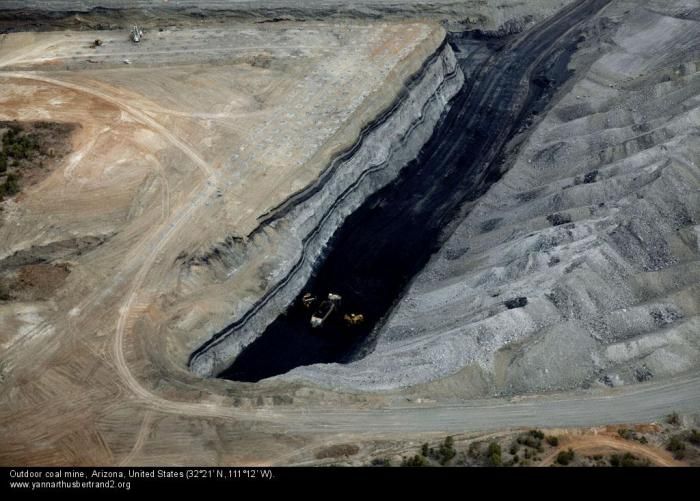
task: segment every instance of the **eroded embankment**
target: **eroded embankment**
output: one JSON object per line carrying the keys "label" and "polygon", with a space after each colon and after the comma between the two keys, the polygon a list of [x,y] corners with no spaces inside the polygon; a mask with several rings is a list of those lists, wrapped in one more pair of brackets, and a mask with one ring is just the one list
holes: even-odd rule
{"label": "eroded embankment", "polygon": [[383,327],[374,352],[356,363],[319,365],[298,368],[290,374],[323,385],[369,390],[383,390],[426,383],[413,389],[418,395],[461,397],[548,391],[596,386],[616,386],[671,377],[697,368],[700,359],[698,273],[698,84],[699,25],[679,8],[680,2],[655,3],[656,13],[644,2],[613,2],[584,34],[588,40],[573,62],[578,75],[572,90],[557,102],[522,148],[513,167],[477,204],[430,263],[415,279]]}
{"label": "eroded embankment", "polygon": [[400,170],[419,154],[421,148],[430,137],[445,108],[463,84],[463,75],[449,45],[443,43],[406,85],[404,90],[391,108],[363,131],[357,144],[334,162],[321,177],[321,184],[313,185],[296,195],[293,201],[281,205],[263,220],[262,229],[254,232],[246,244],[249,253],[255,249],[258,241],[268,241],[271,230],[276,234],[281,246],[280,255],[289,256],[283,278],[269,287],[265,295],[248,309],[238,320],[214,336],[191,355],[190,368],[200,375],[217,375],[280,314],[287,308],[307,281],[326,244],[340,224],[372,194],[396,178]]}
{"label": "eroded embankment", "polygon": [[[493,39],[489,43],[462,36],[453,37],[464,68],[471,76],[419,158],[403,171],[398,179],[374,195],[345,221],[329,246],[330,250],[305,288],[320,299],[330,292],[342,295],[341,313],[331,317],[323,328],[310,328],[309,319],[312,312],[300,305],[301,297],[266,330],[260,338],[243,352],[222,376],[235,380],[252,381],[284,373],[297,366],[356,360],[373,350],[373,338],[368,336],[401,295],[406,285],[439,247],[444,234],[464,203],[478,198],[500,175],[502,157],[506,143],[548,105],[555,92],[571,75],[567,63],[581,40],[582,27],[572,29],[607,2],[593,0],[567,11],[535,31],[516,40],[504,48],[504,41]],[[362,312],[365,322],[360,325],[345,322],[342,313]],[[438,322],[442,314],[430,312],[436,318],[425,321]]]}
{"label": "eroded embankment", "polygon": [[208,19],[244,20],[249,22],[266,23],[284,21],[307,21],[311,19],[355,19],[384,20],[413,18],[428,19],[447,23],[451,29],[483,29],[505,31],[521,31],[523,27],[547,17],[573,0],[493,0],[486,2],[479,0],[454,1],[450,0],[401,0],[394,2],[379,0],[365,0],[349,2],[333,0],[295,2],[284,0],[214,0],[202,1],[174,0],[156,5],[150,1],[97,0],[86,2],[43,0],[21,1],[5,0],[4,11],[0,13],[0,30],[46,30],[87,26],[93,29],[128,28],[134,23],[150,28],[178,22],[201,22]]}

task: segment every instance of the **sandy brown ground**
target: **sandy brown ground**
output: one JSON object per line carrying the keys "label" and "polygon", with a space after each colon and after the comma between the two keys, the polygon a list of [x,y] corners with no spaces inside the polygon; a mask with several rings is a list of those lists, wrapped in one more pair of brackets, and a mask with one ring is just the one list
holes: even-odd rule
{"label": "sandy brown ground", "polygon": [[[448,432],[536,425],[552,417],[577,424],[659,417],[676,406],[695,410],[700,399],[698,377],[629,389],[514,401],[455,402],[403,395],[353,394],[277,382],[248,385],[194,378],[185,368],[186,357],[203,337],[236,315],[229,300],[264,279],[256,272],[275,249],[262,249],[256,261],[238,271],[236,284],[200,268],[179,274],[178,256],[199,256],[225,236],[246,236],[260,214],[313,177],[333,153],[354,140],[361,125],[394,98],[404,76],[411,74],[440,41],[441,30],[421,23],[359,24],[305,23],[303,34],[288,22],[268,26],[168,31],[151,34],[150,43],[132,47],[123,33],[61,32],[4,36],[0,42],[0,120],[48,119],[82,124],[73,139],[73,153],[43,182],[25,191],[24,198],[6,202],[0,233],[0,260],[21,252],[53,254],[71,262],[71,273],[51,300],[0,303],[0,424],[0,464],[310,464],[333,443],[359,447],[358,455],[400,453],[413,441],[418,448],[428,434],[438,440]],[[106,42],[98,51],[89,47],[97,36]],[[259,38],[278,40],[265,48],[255,44]],[[210,51],[214,37],[223,51]]]}
{"label": "sandy brown ground", "polygon": [[[622,438],[618,433],[620,426],[614,427],[607,427],[579,430],[563,430],[558,434],[556,429],[550,432],[559,437],[559,446],[546,453],[538,466],[550,466],[554,463],[560,451],[571,449],[578,455],[589,456],[619,454],[630,453],[641,459],[649,459],[650,465],[667,467],[678,466],[686,466],[685,462],[675,460],[670,452],[657,445],[643,444]],[[656,433],[660,432],[660,427],[652,425],[639,425],[632,428],[636,430]]]}
{"label": "sandy brown ground", "polygon": [[[47,300],[1,301],[0,417],[4,430],[0,446],[0,464],[264,463],[298,447],[302,439],[282,436],[269,441],[269,427],[238,419],[267,415],[274,396],[233,400],[230,395],[242,391],[225,382],[197,380],[187,371],[185,360],[194,346],[232,318],[231,295],[259,285],[259,261],[245,266],[233,284],[193,272],[182,282],[180,256],[200,253],[230,235],[246,236],[256,225],[258,216],[315,178],[331,157],[354,142],[363,126],[394,100],[403,83],[441,43],[445,31],[431,23],[305,23],[303,31],[290,22],[258,27],[243,25],[152,32],[141,45],[132,45],[124,32],[64,32],[4,35],[0,41],[0,120],[47,120],[81,125],[72,136],[72,152],[44,181],[26,188],[21,196],[5,201],[0,226],[0,260],[42,254],[71,265],[64,284]],[[104,41],[98,49],[89,46],[97,37]]]}
{"label": "sandy brown ground", "polygon": [[[686,442],[686,456],[678,461],[666,447],[670,436],[687,434],[687,429],[660,423],[610,425],[597,427],[536,429],[546,437],[557,437],[558,443],[553,446],[541,438],[542,451],[521,444],[517,445],[517,455],[520,461],[512,462],[511,446],[535,429],[519,429],[477,433],[461,433],[449,435],[453,440],[455,456],[443,466],[450,467],[477,466],[494,466],[490,461],[487,453],[489,444],[498,444],[501,449],[501,463],[496,466],[515,467],[562,467],[556,462],[559,452],[574,450],[574,459],[568,466],[572,467],[589,466],[610,466],[610,458],[614,455],[621,457],[627,453],[632,454],[639,465],[666,467],[680,467],[696,465],[696,455],[690,451],[695,447]],[[404,461],[417,455],[422,456],[424,443],[433,451],[426,457],[424,466],[441,467],[439,460],[433,456],[448,435],[436,433],[417,436],[406,435],[394,441],[387,437],[357,442],[341,441],[331,446],[300,449],[297,456],[288,459],[295,460],[304,465],[327,466],[331,465],[350,466],[405,466]],[[621,437],[619,430],[632,430],[636,439]],[[646,442],[639,442],[643,436]],[[524,454],[529,450],[529,458]]]}

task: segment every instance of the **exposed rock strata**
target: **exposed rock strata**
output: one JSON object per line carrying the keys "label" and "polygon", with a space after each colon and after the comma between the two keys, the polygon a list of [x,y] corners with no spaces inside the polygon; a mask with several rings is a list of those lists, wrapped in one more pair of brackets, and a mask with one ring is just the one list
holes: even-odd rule
{"label": "exposed rock strata", "polygon": [[[342,0],[317,0],[298,2],[287,0],[211,0],[207,1],[171,0],[164,6],[154,6],[152,1],[94,0],[89,2],[32,0],[28,1],[10,1],[5,2],[6,8],[15,11],[8,13],[8,19],[16,23],[27,19],[34,29],[43,27],[41,13],[45,15],[46,26],[62,22],[68,25],[79,23],[94,27],[122,25],[138,19],[140,24],[148,26],[184,16],[199,19],[214,15],[218,18],[224,16],[261,22],[336,18],[341,19],[396,19],[417,18],[444,21],[450,28],[460,30],[466,28],[507,32],[520,31],[549,16],[573,0],[488,0],[435,0],[427,2],[420,0],[362,0],[349,2]],[[0,27],[3,20],[0,15]]]}
{"label": "exposed rock strata", "polygon": [[[280,277],[279,281],[271,285],[267,293],[230,327],[219,333],[194,353],[190,367],[200,375],[213,375],[224,369],[244,347],[254,340],[275,317],[281,313],[299,292],[310,275],[315,264],[336,228],[370,195],[395,178],[403,167],[418,154],[451,99],[463,85],[463,75],[449,46],[444,43],[408,85],[406,90],[393,106],[365,131],[357,144],[328,168],[320,190],[312,186],[300,202],[288,206],[284,203],[276,209],[283,213],[265,225],[273,228],[281,245],[280,256],[289,256],[275,273]],[[254,233],[244,253],[255,252],[259,242],[269,238],[267,233],[261,230]],[[233,260],[237,258],[239,247],[225,246],[217,251],[219,259],[226,260],[227,247]]]}
{"label": "exposed rock strata", "polygon": [[470,386],[489,393],[516,393],[586,386],[627,384],[675,374],[694,368],[700,359],[700,295],[699,282],[700,154],[698,101],[700,93],[700,26],[684,8],[685,2],[660,3],[615,2],[604,15],[619,26],[606,48],[572,90],[552,110],[522,149],[511,171],[484,196],[412,286],[381,332],[374,352],[365,359],[345,366],[334,364],[298,368],[285,377],[310,379],[320,384],[357,389],[392,389],[445,378],[468,392]]}

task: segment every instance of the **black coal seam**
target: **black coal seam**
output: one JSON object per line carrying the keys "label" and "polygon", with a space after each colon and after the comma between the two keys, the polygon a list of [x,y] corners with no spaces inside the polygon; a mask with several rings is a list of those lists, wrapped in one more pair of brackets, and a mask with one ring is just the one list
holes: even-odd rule
{"label": "black coal seam", "polygon": [[[586,6],[590,8],[591,4],[605,4],[610,0],[592,0],[579,6],[563,9],[559,15],[545,23],[542,27],[544,31],[554,26],[558,19],[574,11],[579,7]],[[218,336],[226,335],[234,330],[243,323],[248,320],[252,314],[258,311],[265,303],[260,302],[252,309],[247,312],[241,319],[220,332]],[[203,351],[220,342],[220,338],[211,338],[207,344],[198,349],[196,353],[193,353],[190,359],[191,361]],[[273,289],[274,293],[287,283],[291,277],[291,274],[284,279]],[[294,267],[294,271],[305,262],[305,257],[301,257]],[[304,240],[305,244],[309,239],[314,237],[316,232],[314,232]],[[264,297],[266,303],[270,299],[271,295]],[[523,42],[526,44],[529,37],[526,37]],[[467,93],[467,95],[471,94],[471,88]],[[515,54],[510,57],[517,57]]]}
{"label": "black coal seam", "polygon": [[[478,72],[481,85],[485,87],[485,96],[478,102],[482,113],[482,120],[489,121],[489,109],[494,108],[494,103],[501,100],[501,94],[494,94],[491,90],[493,82],[490,78],[497,77],[504,68],[514,65],[513,71],[505,72],[510,73],[513,78],[507,78],[501,84],[517,86],[504,96],[509,102],[514,101],[506,108],[501,107],[500,113],[504,115],[503,120],[508,124],[501,134],[496,135],[494,131],[484,138],[483,134],[479,134],[472,140],[477,141],[480,136],[483,145],[478,151],[478,155],[469,162],[474,165],[481,164],[489,171],[495,168],[494,160],[498,157],[498,153],[517,130],[512,123],[522,116],[522,106],[532,107],[532,101],[537,98],[531,95],[530,85],[518,91],[524,79],[530,83],[534,75],[538,75],[538,69],[542,68],[543,58],[527,58],[523,61],[518,61],[523,52],[536,55],[548,48],[551,49],[559,44],[563,36],[570,32],[572,28],[581,22],[589,13],[593,13],[610,0],[591,0],[578,4],[576,9],[563,10],[556,18],[542,25],[538,35],[533,38],[529,35],[517,43],[514,49],[521,53],[508,54],[506,58],[494,58],[502,62],[484,75],[491,76],[486,81],[481,78],[482,71]],[[471,108],[469,104],[469,97],[472,93],[472,86],[465,86],[460,94],[466,93],[466,98],[458,100],[464,113]],[[477,171],[475,176],[469,176],[464,182],[470,182],[469,177],[473,180],[485,179],[496,180],[483,171]],[[445,119],[446,127],[458,127],[460,123],[453,120]],[[438,155],[447,153],[438,148],[434,153]],[[568,16],[573,13],[576,17],[569,19],[563,16]],[[463,125],[462,128],[469,130],[472,126]],[[567,22],[563,24],[557,22],[565,18]],[[541,97],[553,97],[544,92]],[[554,59],[564,61],[558,54]],[[567,71],[563,77],[571,76]],[[522,74],[520,78],[516,78],[518,73]],[[520,113],[514,113],[519,107]],[[556,54],[560,51],[556,50],[552,54]],[[534,62],[527,63],[530,59]],[[498,143],[493,142],[498,138]],[[458,112],[457,117],[462,116]],[[224,372],[230,371],[231,367]],[[266,338],[260,336],[261,340]],[[281,373],[276,371],[275,375]],[[574,20],[574,24],[569,23]],[[519,102],[521,106],[516,106]]]}
{"label": "black coal seam", "polygon": [[[274,297],[278,293],[280,289],[285,287],[306,261],[309,242],[324,228],[324,224],[341,202],[347,198],[368,175],[384,168],[385,163],[381,163],[370,168],[364,171],[353,184],[344,190],[331,207],[327,210],[322,219],[314,230],[302,240],[302,251],[300,257],[287,275],[274,287],[258,301],[238,320],[211,337],[209,341],[193,352],[190,358],[190,363],[198,355],[214,346],[233,332],[240,329],[245,323]],[[418,124],[423,122],[422,118],[424,114],[421,114],[421,118],[413,123],[411,129],[415,128]],[[433,96],[430,100],[426,102],[423,109],[435,99]],[[438,90],[442,87],[442,83]]]}
{"label": "black coal seam", "polygon": [[[294,276],[304,264],[307,258],[307,250],[309,243],[323,228],[326,221],[333,213],[335,208],[370,174],[384,168],[385,163],[381,163],[364,171],[353,184],[346,189],[326,212],[316,228],[302,240],[302,251],[300,257],[287,275],[282,279],[260,299],[253,304],[249,310],[239,319],[212,336],[191,354],[188,361],[189,366],[201,354],[207,351],[247,323],[253,315],[257,314]],[[424,110],[435,100],[436,96],[446,83],[456,77],[459,65],[455,65],[457,69],[446,76],[429,100],[424,104],[419,118],[412,123],[407,134],[423,122]],[[367,134],[386,121],[389,115],[384,115],[380,123],[376,123],[356,144],[361,145]],[[408,96],[402,96],[402,103]],[[396,106],[392,106],[389,110],[395,110]],[[437,59],[431,57],[432,61]],[[440,46],[444,48],[444,43]]]}
{"label": "black coal seam", "polygon": [[[406,80],[399,94],[392,104],[361,130],[358,138],[353,145],[335,157],[312,184],[288,197],[273,208],[267,211],[258,217],[258,225],[244,238],[251,239],[275,221],[282,218],[298,205],[306,201],[321,190],[333,176],[341,164],[353,156],[363,145],[366,137],[373,131],[384,123],[410,95],[410,91],[417,83],[428,67],[437,60],[447,44],[447,36],[438,48],[422,65],[420,69]],[[436,93],[442,89],[445,84],[455,78],[460,67],[456,63],[455,70],[447,74],[436,91]],[[211,257],[212,252],[190,258],[186,263]],[[435,101],[433,96],[422,107],[421,116],[428,105]],[[407,134],[423,121],[418,119],[412,124]]]}
{"label": "black coal seam", "polygon": [[[362,146],[366,137],[374,130],[383,124],[410,95],[410,91],[418,84],[428,67],[440,57],[447,44],[446,37],[436,51],[423,63],[418,71],[407,78],[396,99],[370,123],[361,130],[357,141],[349,148],[337,156],[312,184],[293,194],[273,208],[264,213],[258,218],[259,224],[249,235],[249,237],[257,233],[265,226],[287,214],[294,206],[304,202],[322,189],[341,164],[354,155]],[[454,77],[456,70],[445,77],[446,81]],[[459,67],[458,63],[455,68]]]}

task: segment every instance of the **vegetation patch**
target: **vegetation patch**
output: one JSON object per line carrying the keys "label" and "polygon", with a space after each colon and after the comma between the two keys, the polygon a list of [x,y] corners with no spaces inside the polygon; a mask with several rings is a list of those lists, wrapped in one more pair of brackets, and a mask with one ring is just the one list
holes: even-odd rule
{"label": "vegetation patch", "polygon": [[560,465],[566,466],[570,464],[574,460],[575,456],[575,452],[571,448],[566,451],[560,451],[556,458],[556,463]]}
{"label": "vegetation patch", "polygon": [[673,425],[673,426],[677,426],[681,424],[681,420],[679,414],[676,412],[672,412],[667,418],[667,423]]}
{"label": "vegetation patch", "polygon": [[559,444],[559,438],[555,436],[547,436],[546,439],[547,444],[553,447],[557,447]]}
{"label": "vegetation patch", "polygon": [[500,445],[496,442],[491,442],[488,448],[487,455],[488,461],[491,466],[502,466],[502,451]]}
{"label": "vegetation patch", "polygon": [[21,266],[13,270],[3,270],[0,266],[0,301],[20,300],[27,301],[45,300],[50,298],[56,290],[62,286],[70,272],[70,267],[64,263],[51,264],[47,263],[39,263]]}
{"label": "vegetation patch", "polygon": [[646,467],[650,466],[650,459],[643,459],[639,458],[631,453],[628,452],[621,455],[615,454],[611,455],[609,459],[610,465],[614,467]]}
{"label": "vegetation patch", "polygon": [[316,454],[316,459],[336,458],[347,457],[355,455],[359,452],[359,447],[354,444],[336,444],[331,446],[320,449]]}
{"label": "vegetation patch", "polygon": [[671,452],[676,460],[679,460],[685,458],[685,453],[686,447],[682,435],[678,434],[679,435],[673,435],[669,440],[667,446],[667,450]]}
{"label": "vegetation patch", "polygon": [[48,122],[32,122],[0,121],[0,199],[12,197],[20,192],[24,186],[33,184],[44,178],[53,166],[57,165],[64,156],[71,151],[70,137],[76,126],[71,124]]}

